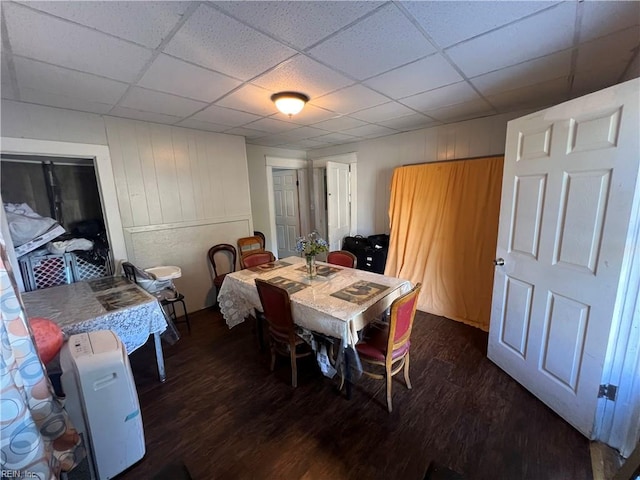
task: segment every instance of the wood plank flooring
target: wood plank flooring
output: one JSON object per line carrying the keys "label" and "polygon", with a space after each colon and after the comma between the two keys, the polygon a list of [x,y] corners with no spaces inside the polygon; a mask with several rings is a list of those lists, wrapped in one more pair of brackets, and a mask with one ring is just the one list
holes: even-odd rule
{"label": "wood plank flooring", "polygon": [[411,363],[412,390],[407,390],[401,375],[397,375],[393,387],[393,414],[386,413],[384,382],[364,378],[356,384],[350,402],[336,392],[336,381],[322,377],[312,359],[300,361],[298,389],[290,388],[290,370],[286,359],[279,359],[274,374],[269,372],[268,354],[259,352],[253,326],[247,322],[229,330],[218,312],[209,310],[193,314],[191,335],[182,324],[183,337],[175,346],[164,346],[168,380],[165,384],[157,383],[152,345],[147,345],[130,356],[138,390],[144,423],[147,451],[145,458],[118,477],[123,480],[149,478],[169,462],[184,461],[195,480],[204,479],[335,479],[422,479],[430,462],[434,461],[464,475],[467,480],[526,479],[592,479],[588,441],[486,358],[487,334],[474,328],[418,311],[412,336]]}

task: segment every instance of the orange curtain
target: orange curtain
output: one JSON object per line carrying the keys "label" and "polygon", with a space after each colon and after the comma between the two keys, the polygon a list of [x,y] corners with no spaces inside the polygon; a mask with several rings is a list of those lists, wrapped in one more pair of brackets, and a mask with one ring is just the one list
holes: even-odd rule
{"label": "orange curtain", "polygon": [[392,180],[389,214],[391,227],[390,244],[385,274],[424,283],[418,303],[418,309],[469,324],[487,331],[489,327],[494,268],[493,263],[496,249],[503,165],[503,156],[445,162],[402,167],[395,169]]}

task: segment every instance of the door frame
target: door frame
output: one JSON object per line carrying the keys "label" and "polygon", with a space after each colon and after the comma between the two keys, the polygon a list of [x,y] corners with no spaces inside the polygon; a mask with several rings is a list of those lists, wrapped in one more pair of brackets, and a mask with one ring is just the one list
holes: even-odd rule
{"label": "door frame", "polygon": [[[102,202],[103,214],[112,256],[116,266],[119,260],[127,259],[127,254],[121,217],[116,193],[116,189],[109,148],[107,145],[89,144],[54,141],[6,137],[2,137],[0,151],[4,153],[29,155],[53,156],[87,158],[93,160],[95,168],[100,197]],[[15,264],[14,269],[19,270]]]}
{"label": "door frame", "polygon": [[618,386],[616,402],[607,401],[604,397],[599,399],[594,422],[594,438],[619,450],[622,456],[626,458],[631,454],[640,441],[640,169],[639,171],[631,211],[627,252],[623,261],[616,302],[614,308],[612,329],[604,362],[601,384],[612,384]]}
{"label": "door frame", "polygon": [[310,162],[305,159],[296,159],[276,157],[265,155],[268,205],[269,216],[270,234],[268,240],[271,248],[277,252],[277,238],[275,214],[275,206],[273,176],[273,169],[297,169],[299,174],[305,172],[303,175],[298,175],[299,187],[299,204],[300,226],[301,232],[308,232],[310,228],[309,188],[308,173]]}

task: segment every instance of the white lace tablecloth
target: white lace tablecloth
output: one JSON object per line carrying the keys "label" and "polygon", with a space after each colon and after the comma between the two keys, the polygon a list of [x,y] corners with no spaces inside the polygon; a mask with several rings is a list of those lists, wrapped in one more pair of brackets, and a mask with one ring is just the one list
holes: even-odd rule
{"label": "white lace tablecloth", "polygon": [[151,334],[163,332],[167,328],[167,324],[164,313],[157,299],[133,283],[121,277],[107,277],[28,292],[21,294],[28,317],[43,317],[51,319],[59,325],[65,335],[69,336],[75,334],[100,330],[112,330],[118,335],[125,346],[128,354],[145,344]]}
{"label": "white lace tablecloth", "polygon": [[[394,299],[412,289],[409,281],[374,273],[317,262],[319,266],[328,266],[336,271],[327,276],[318,276],[309,280],[304,269],[305,261],[298,257],[289,257],[277,262],[274,269],[246,269],[227,275],[220,290],[218,299],[223,316],[230,328],[240,323],[256,309],[261,310],[261,305],[254,279],[289,281],[304,284],[305,288],[290,294],[294,322],[300,327],[336,338],[342,339],[346,345],[354,346],[358,339],[357,332],[389,308]],[[354,298],[350,301],[331,295],[353,286],[358,282],[369,282],[377,286],[373,288],[377,293],[363,300]]]}

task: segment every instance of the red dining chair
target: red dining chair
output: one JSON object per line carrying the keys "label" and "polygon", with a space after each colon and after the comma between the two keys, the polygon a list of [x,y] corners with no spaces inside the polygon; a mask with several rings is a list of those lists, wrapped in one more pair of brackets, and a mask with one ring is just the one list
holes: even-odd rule
{"label": "red dining chair", "polygon": [[[224,243],[226,244],[218,244],[210,248],[208,252],[208,258],[212,267],[214,275],[213,283],[216,289],[216,298],[219,293],[224,279],[228,273],[235,272],[236,268],[237,253],[234,246]],[[216,257],[226,256],[225,261],[216,263]],[[227,272],[223,272],[220,268],[222,266],[226,267]]]}
{"label": "red dining chair", "polygon": [[[392,302],[389,323],[385,328],[374,327],[369,330],[361,343],[356,344],[356,349],[363,364],[363,373],[370,377],[377,379],[386,379],[386,396],[388,411],[392,413],[392,377],[403,369],[407,389],[412,389],[409,377],[409,368],[410,336],[417,306],[417,301],[421,286],[420,282],[410,291]],[[365,364],[383,366],[385,370],[384,374],[377,373],[364,369]]]}
{"label": "red dining chair", "polygon": [[292,387],[297,388],[297,359],[311,355],[313,351],[305,341],[297,335],[292,315],[289,294],[286,290],[260,279],[255,279],[256,284],[265,317],[269,326],[269,335],[271,354],[271,361],[270,370],[273,371],[275,367],[276,354],[290,357],[292,373]]}
{"label": "red dining chair", "polygon": [[337,251],[332,251],[327,254],[327,261],[328,263],[346,267],[351,268],[356,268],[357,262],[357,257],[353,253],[342,250]]}
{"label": "red dining chair", "polygon": [[264,243],[261,237],[253,235],[255,236],[245,237],[239,238],[237,241],[238,252],[240,261],[240,265],[242,268],[246,268],[244,264],[244,257],[257,252],[261,252],[265,251]]}
{"label": "red dining chair", "polygon": [[260,252],[252,253],[244,256],[241,260],[245,268],[249,268],[275,261],[275,257],[272,252],[268,251],[262,251]]}

